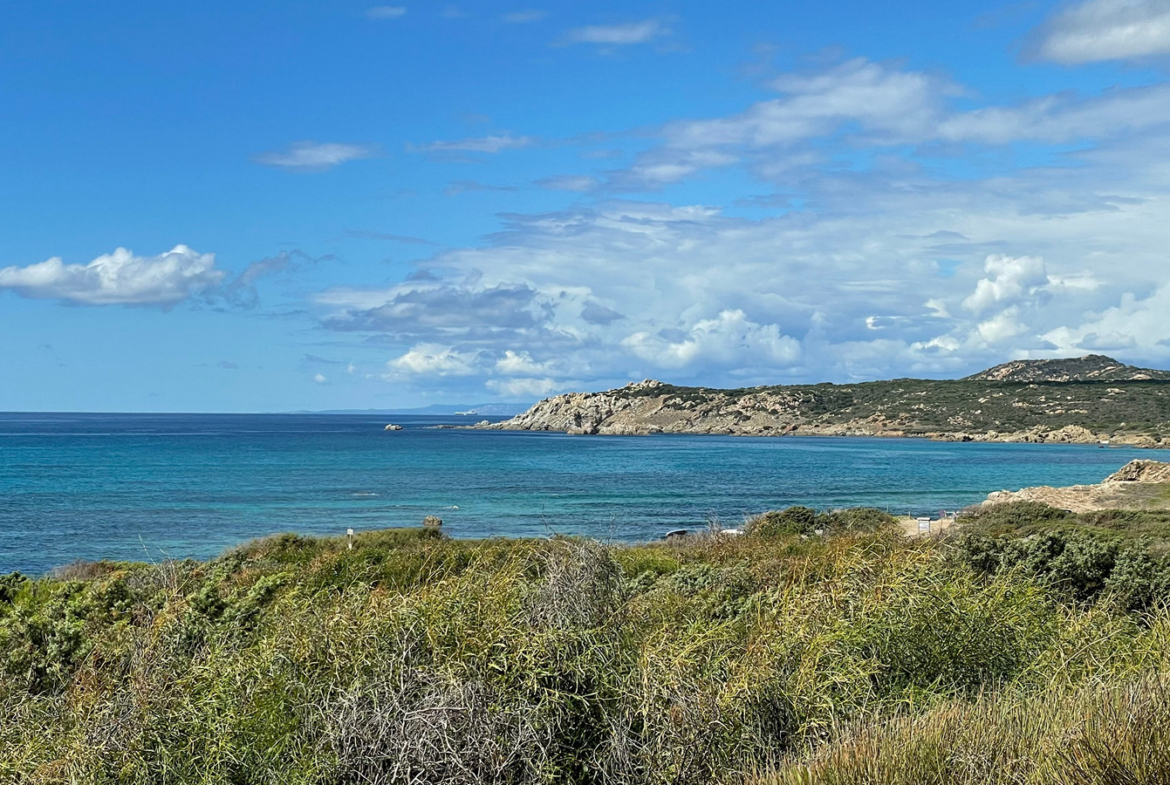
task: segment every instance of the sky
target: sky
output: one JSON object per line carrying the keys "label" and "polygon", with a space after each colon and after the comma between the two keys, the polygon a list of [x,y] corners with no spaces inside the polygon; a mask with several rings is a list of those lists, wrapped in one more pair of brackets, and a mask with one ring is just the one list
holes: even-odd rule
{"label": "sky", "polygon": [[12,0],[0,5],[0,411],[165,411],[252,412],[534,401],[563,391],[605,389],[645,378],[720,387],[904,377],[953,378],[1008,360],[1104,353],[1141,366],[1170,367],[1170,0],[1088,0],[1084,2],[699,2],[695,1],[403,3],[125,0],[119,3]]}

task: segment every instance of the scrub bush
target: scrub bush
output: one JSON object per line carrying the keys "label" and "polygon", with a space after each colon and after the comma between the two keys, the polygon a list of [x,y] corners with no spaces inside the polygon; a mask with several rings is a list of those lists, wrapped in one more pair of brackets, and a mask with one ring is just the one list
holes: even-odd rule
{"label": "scrub bush", "polygon": [[[268,538],[204,563],[123,564],[72,573],[86,578],[7,578],[0,610],[0,781],[47,783],[499,783],[627,783],[651,785],[742,782],[769,769],[786,782],[912,782],[925,771],[1006,782],[1014,757],[1047,749],[1038,739],[1082,732],[1064,721],[1074,715],[1103,723],[1068,747],[1067,776],[1108,764],[1101,740],[1119,728],[1121,710],[1136,718],[1118,766],[1131,766],[1163,738],[1159,698],[1147,677],[1170,667],[1170,614],[1157,604],[1160,561],[1072,540],[984,541],[979,559],[958,557],[959,542],[902,538],[872,512],[822,514],[843,520],[833,536],[800,539],[786,529],[807,526],[807,512],[782,517],[778,534],[618,547],[578,539],[454,541],[430,533],[394,532],[359,535],[351,551],[345,539]],[[1127,614],[1113,601],[1091,604],[1093,596],[1127,596],[1141,614]],[[917,733],[900,757],[889,747]],[[1080,595],[1054,588],[1090,587]]]}

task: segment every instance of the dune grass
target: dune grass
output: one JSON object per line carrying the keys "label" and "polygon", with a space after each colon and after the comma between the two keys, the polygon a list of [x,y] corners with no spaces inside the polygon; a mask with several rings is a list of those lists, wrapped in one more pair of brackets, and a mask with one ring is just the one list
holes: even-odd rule
{"label": "dune grass", "polygon": [[[1105,770],[1107,764],[1156,773],[1167,763],[1150,751],[1165,740],[1166,685],[1157,678],[1170,664],[1170,614],[1156,601],[1135,612],[1105,593],[1069,602],[1047,582],[1012,566],[979,570],[942,539],[908,540],[867,513],[843,517],[823,536],[794,534],[788,522],[805,518],[799,511],[739,538],[702,537],[678,543],[614,547],[586,540],[452,541],[424,529],[359,534],[352,550],[344,540],[283,536],[254,542],[208,562],[76,564],[45,578],[0,578],[0,783],[483,783],[930,782],[1057,782],[1064,772]],[[1063,769],[1028,769],[1029,761],[1059,748]],[[1124,722],[1129,734],[1118,750],[1104,743]],[[1065,779],[1070,782],[1157,781],[1132,779]],[[933,772],[965,779],[913,779]]]}

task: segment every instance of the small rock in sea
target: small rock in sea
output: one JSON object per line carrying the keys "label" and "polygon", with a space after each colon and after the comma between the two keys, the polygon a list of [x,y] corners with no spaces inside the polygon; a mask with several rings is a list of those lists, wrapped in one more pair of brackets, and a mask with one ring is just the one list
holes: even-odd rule
{"label": "small rock in sea", "polygon": [[669,540],[687,537],[690,532],[686,529],[676,529],[668,532],[664,535],[664,539]]}
{"label": "small rock in sea", "polygon": [[403,430],[402,426],[395,424],[389,424],[384,427],[384,431],[399,431]]}
{"label": "small rock in sea", "polygon": [[483,427],[488,426],[491,424],[490,420],[482,420],[477,423],[477,427]]}
{"label": "small rock in sea", "polygon": [[428,515],[423,520],[423,526],[437,528],[443,525],[442,519],[433,515]]}

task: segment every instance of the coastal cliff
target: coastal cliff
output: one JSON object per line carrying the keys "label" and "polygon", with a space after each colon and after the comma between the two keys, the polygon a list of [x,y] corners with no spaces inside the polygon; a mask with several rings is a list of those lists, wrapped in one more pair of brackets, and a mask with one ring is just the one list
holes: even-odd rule
{"label": "coastal cliff", "polygon": [[1071,360],[1015,361],[960,380],[902,379],[854,384],[780,385],[726,390],[696,387],[681,387],[650,379],[602,392],[565,394],[545,399],[522,414],[502,422],[477,427],[504,430],[560,431],[572,434],[637,435],[660,433],[692,433],[761,436],[802,435],[907,436],[956,441],[1095,443],[1101,441],[1147,447],[1170,446],[1170,372],[1136,368],[1097,354]]}

